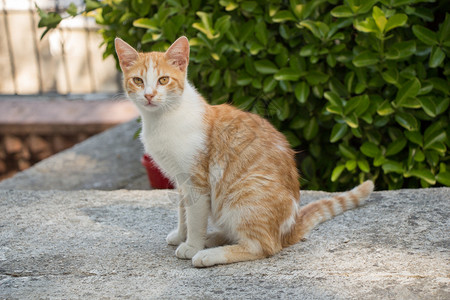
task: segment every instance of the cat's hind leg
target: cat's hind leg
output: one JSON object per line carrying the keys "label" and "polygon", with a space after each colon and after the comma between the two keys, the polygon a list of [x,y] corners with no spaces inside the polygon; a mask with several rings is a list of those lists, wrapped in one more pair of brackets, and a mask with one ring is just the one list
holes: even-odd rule
{"label": "cat's hind leg", "polygon": [[222,264],[228,264],[237,262],[255,260],[260,259],[266,257],[266,256],[258,245],[251,243],[239,243],[241,244],[223,246],[221,247],[212,248],[199,251],[192,259],[192,262],[195,267],[207,267]]}

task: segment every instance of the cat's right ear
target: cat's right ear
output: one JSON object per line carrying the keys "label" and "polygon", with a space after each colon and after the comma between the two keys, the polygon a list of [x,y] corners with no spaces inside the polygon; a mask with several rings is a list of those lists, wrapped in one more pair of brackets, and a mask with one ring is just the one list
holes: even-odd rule
{"label": "cat's right ear", "polygon": [[123,72],[127,71],[134,63],[138,58],[139,56],[138,52],[132,47],[120,38],[116,38],[115,41],[115,49],[119,59],[119,63]]}

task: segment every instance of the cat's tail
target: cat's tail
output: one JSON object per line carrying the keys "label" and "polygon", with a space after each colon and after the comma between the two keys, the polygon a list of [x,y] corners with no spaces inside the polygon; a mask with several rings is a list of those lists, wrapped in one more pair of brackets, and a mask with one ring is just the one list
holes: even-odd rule
{"label": "cat's tail", "polygon": [[300,209],[297,215],[296,222],[291,232],[286,235],[283,240],[283,245],[286,246],[293,245],[299,241],[310,231],[316,226],[321,223],[332,218],[337,215],[347,210],[349,210],[364,204],[374,189],[374,185],[372,181],[368,180],[349,191],[337,195],[329,198],[319,200],[308,204]]}

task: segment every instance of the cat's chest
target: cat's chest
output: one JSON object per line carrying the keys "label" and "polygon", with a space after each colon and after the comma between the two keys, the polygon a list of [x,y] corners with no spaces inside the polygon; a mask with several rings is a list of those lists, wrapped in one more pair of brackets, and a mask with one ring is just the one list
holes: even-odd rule
{"label": "cat's chest", "polygon": [[143,129],[141,137],[145,150],[168,175],[173,178],[181,173],[189,173],[199,152],[203,150],[205,146],[205,130],[202,122],[200,118],[191,119],[186,119],[174,117],[162,120],[158,123],[152,122],[148,122],[143,125]]}

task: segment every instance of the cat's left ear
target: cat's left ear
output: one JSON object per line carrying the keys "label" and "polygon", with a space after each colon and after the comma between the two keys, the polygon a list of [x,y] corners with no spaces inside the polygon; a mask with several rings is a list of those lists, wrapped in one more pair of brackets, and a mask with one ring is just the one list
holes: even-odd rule
{"label": "cat's left ear", "polygon": [[184,35],[176,40],[164,54],[166,59],[170,64],[184,72],[186,71],[188,65],[189,59],[189,41]]}

